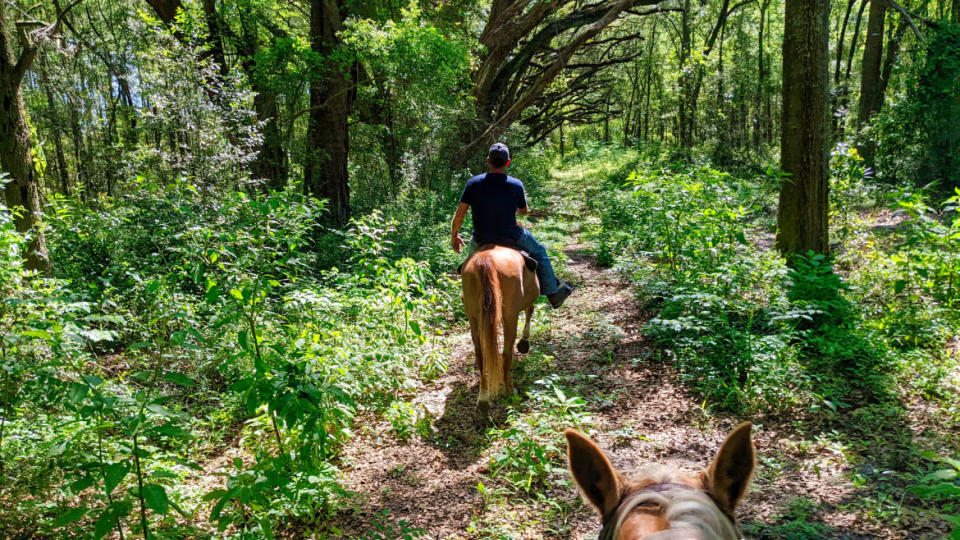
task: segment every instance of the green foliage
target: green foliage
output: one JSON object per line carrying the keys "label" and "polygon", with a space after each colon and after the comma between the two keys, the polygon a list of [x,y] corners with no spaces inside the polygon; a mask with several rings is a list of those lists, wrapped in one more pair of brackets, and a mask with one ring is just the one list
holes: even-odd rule
{"label": "green foliage", "polygon": [[953,336],[960,320],[956,298],[956,291],[960,278],[960,224],[954,212],[957,202],[957,195],[942,202],[943,217],[939,217],[936,209],[927,203],[922,192],[905,193],[898,203],[905,220],[898,227],[900,239],[890,248],[867,251],[865,262],[852,278],[862,291],[862,304],[869,314],[865,320],[892,345],[902,350],[918,347],[925,349],[935,349]]}
{"label": "green foliage", "polygon": [[[657,311],[644,330],[661,348],[664,355],[679,364],[685,379],[717,406],[733,409],[783,408],[807,401],[817,410],[823,403],[833,410],[850,397],[864,398],[880,394],[889,382],[886,350],[862,324],[860,311],[844,293],[850,290],[823,255],[799,256],[789,268],[775,253],[759,251],[748,242],[748,236],[756,236],[757,221],[764,219],[761,211],[771,195],[768,182],[775,176],[767,173],[759,184],[707,169],[673,167],[656,174],[638,172],[629,179],[628,190],[609,192],[601,196],[602,219],[597,241],[599,258],[614,259],[634,279],[646,304]],[[863,177],[853,156],[840,176],[855,185]]]}
{"label": "green foliage", "polygon": [[827,257],[810,252],[805,256],[797,256],[788,275],[788,297],[791,309],[784,317],[791,320],[802,341],[801,353],[806,360],[808,374],[814,382],[814,392],[832,409],[844,404],[840,401],[859,392],[865,392],[867,398],[882,397],[890,385],[888,378],[890,367],[889,358],[881,340],[864,328],[859,313],[843,293],[849,286],[835,273]]}
{"label": "green foliage", "polygon": [[[259,508],[270,508],[272,513],[291,512],[311,521],[321,520],[344,493],[337,483],[337,470],[329,463],[341,445],[351,436],[350,424],[359,407],[384,408],[396,392],[412,389],[421,367],[432,365],[418,350],[428,339],[423,329],[437,294],[431,292],[431,276],[424,266],[406,258],[394,262],[383,256],[392,227],[377,213],[357,220],[345,235],[345,250],[353,255],[346,270],[332,269],[322,278],[329,289],[299,287],[285,295],[281,304],[271,300],[280,284],[269,276],[251,276],[242,286],[229,287],[214,327],[226,329],[218,338],[221,342],[235,339],[237,354],[230,356],[221,369],[238,374],[231,388],[243,402],[247,414],[253,416],[251,446],[258,461],[250,468],[242,467],[229,477],[227,489],[209,494],[216,502],[210,519],[217,520],[221,529],[231,524],[262,534],[272,534],[265,526],[275,520],[250,521]],[[255,441],[271,437],[276,445],[266,446]]]}
{"label": "green foliage", "polygon": [[[184,181],[162,186],[142,180],[140,196],[105,199],[93,208],[74,198],[58,199],[50,246],[64,281],[43,280],[23,275],[18,251],[24,240],[1,220],[0,235],[10,259],[0,269],[10,276],[13,296],[0,307],[3,330],[3,420],[17,445],[0,445],[3,462],[21,455],[21,465],[2,474],[33,490],[62,489],[64,502],[43,508],[25,498],[19,509],[30,516],[24,530],[46,532],[87,522],[101,534],[122,528],[145,532],[173,524],[172,511],[192,518],[197,500],[185,506],[184,483],[194,462],[225,430],[236,429],[251,460],[236,459],[224,485],[203,495],[211,505],[210,521],[251,536],[270,537],[280,532],[278,524],[294,519],[313,524],[327,516],[345,496],[334,461],[340,448],[351,436],[354,416],[361,410],[381,411],[396,424],[399,436],[430,432],[429,422],[397,404],[396,397],[414,390],[421,377],[437,377],[447,366],[441,350],[426,346],[455,298],[449,279],[438,280],[425,263],[394,256],[393,225],[378,213],[357,219],[340,237],[341,266],[318,273],[311,245],[322,205],[292,190],[269,193],[224,190],[207,193]],[[27,452],[26,442],[46,452]],[[218,421],[201,420],[209,410]]]}
{"label": "green foliage", "polygon": [[948,466],[946,468],[935,470],[920,478],[918,483],[908,487],[909,491],[926,501],[938,504],[940,516],[948,522],[952,528],[951,538],[955,540],[960,538],[960,461],[930,452],[926,452],[921,455],[928,461]]}
{"label": "green foliage", "polygon": [[501,429],[494,428],[487,431],[488,438],[504,442],[497,453],[490,459],[490,473],[493,478],[502,479],[515,491],[531,492],[541,489],[550,476],[565,478],[566,469],[563,463],[565,448],[562,437],[563,429],[570,427],[579,427],[590,422],[585,410],[586,401],[578,396],[568,396],[561,384],[562,378],[556,374],[536,381],[528,394],[539,414],[523,414],[518,410],[511,410],[508,414],[507,426]]}
{"label": "green foliage", "polygon": [[604,247],[603,238],[616,236],[614,252],[621,254],[618,263],[634,278],[648,305],[658,307],[658,314],[648,324],[645,332],[684,368],[685,377],[720,406],[733,408],[784,405],[798,399],[793,393],[803,368],[798,365],[790,327],[783,320],[783,310],[789,302],[782,290],[787,268],[770,255],[757,253],[747,243],[748,212],[761,206],[767,190],[711,169],[682,169],[677,167],[654,174],[639,172],[631,176],[626,191],[605,195],[599,246]]}
{"label": "green foliage", "polygon": [[[904,263],[913,275],[909,282],[914,284],[922,295],[929,297],[949,310],[956,310],[960,305],[957,292],[960,287],[960,217],[957,212],[960,202],[960,186],[952,197],[948,198],[940,205],[942,211],[953,217],[942,220],[937,218],[939,213],[927,206],[920,194],[915,194],[899,202],[900,206],[907,211],[911,219],[907,222],[905,246],[908,250]],[[897,293],[903,292],[907,287],[907,283],[897,286]]]}
{"label": "green foliage", "polygon": [[[190,436],[181,413],[170,402],[190,395],[194,380],[165,366],[173,356],[157,351],[169,343],[140,342],[129,346],[128,357],[142,369],[128,370],[112,381],[90,353],[101,343],[115,340],[126,319],[78,299],[60,281],[35,279],[21,273],[18,285],[0,308],[2,385],[0,423],[16,443],[12,448],[4,447],[0,428],[0,463],[20,463],[11,469],[0,466],[5,485],[22,486],[18,489],[49,489],[49,485],[59,483],[64,499],[54,505],[38,507],[28,501],[17,503],[30,519],[17,523],[1,523],[6,528],[44,533],[85,519],[98,539],[114,529],[122,532],[128,514],[133,521],[128,527],[145,535],[173,509],[183,516],[184,512],[166,490],[192,463],[176,450]],[[31,523],[33,511],[48,514],[42,523]]]}
{"label": "green foliage", "polygon": [[765,539],[790,539],[795,540],[825,538],[836,532],[830,527],[815,519],[818,508],[813,502],[805,498],[794,498],[787,502],[783,511],[774,517],[775,524],[769,525],[754,525],[745,527],[745,531],[750,537]]}
{"label": "green foliage", "polygon": [[893,105],[880,112],[870,135],[878,141],[877,166],[881,178],[891,181],[907,182],[919,187],[935,182],[948,193],[960,183],[960,78],[960,24],[942,24],[932,31],[930,37],[922,46],[918,60],[910,66],[906,93],[898,96]]}
{"label": "green foliage", "polygon": [[388,203],[418,203],[403,195],[413,190],[415,196],[427,196],[449,189],[450,172],[440,150],[458,136],[461,119],[468,109],[471,41],[461,33],[442,29],[431,20],[431,14],[422,12],[416,1],[401,5],[400,13],[388,18],[355,17],[346,21],[342,34],[343,46],[375,83],[361,86],[358,90],[355,109],[370,121],[354,130],[351,143],[361,150],[351,154],[351,161],[356,164],[352,185],[354,207],[363,213]]}

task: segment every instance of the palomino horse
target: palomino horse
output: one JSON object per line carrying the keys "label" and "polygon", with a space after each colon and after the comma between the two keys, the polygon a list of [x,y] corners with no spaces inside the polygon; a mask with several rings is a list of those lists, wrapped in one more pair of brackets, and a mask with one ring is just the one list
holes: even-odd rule
{"label": "palomino horse", "polygon": [[754,452],[751,437],[751,423],[747,422],[734,429],[725,440],[712,464],[696,476],[665,468],[629,479],[616,471],[602,450],[590,439],[574,430],[566,429],[570,469],[585,498],[595,507],[602,517],[603,528],[598,540],[675,539],[734,540],[739,538],[734,512],[749,484],[754,468]]}
{"label": "palomino horse", "polygon": [[[480,376],[478,407],[484,416],[489,410],[490,400],[500,394],[502,390],[512,394],[513,389],[510,371],[513,363],[513,347],[516,339],[519,313],[525,310],[526,318],[521,341],[517,345],[518,352],[525,353],[529,350],[529,325],[540,290],[536,274],[525,266],[524,260],[518,251],[503,246],[485,245],[472,255],[464,265],[462,273],[463,300],[470,325],[476,356],[476,366]],[[503,347],[501,352],[498,328],[503,325]]]}

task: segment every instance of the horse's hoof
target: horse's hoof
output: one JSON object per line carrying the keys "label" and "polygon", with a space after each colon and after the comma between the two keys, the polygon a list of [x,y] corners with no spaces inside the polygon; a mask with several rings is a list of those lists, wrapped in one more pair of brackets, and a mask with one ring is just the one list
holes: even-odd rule
{"label": "horse's hoof", "polygon": [[489,415],[490,403],[485,401],[483,402],[479,402],[477,406],[477,410],[479,419],[482,420],[486,419]]}
{"label": "horse's hoof", "polygon": [[522,354],[526,354],[529,350],[530,346],[528,340],[522,338],[517,344],[517,349],[518,353]]}

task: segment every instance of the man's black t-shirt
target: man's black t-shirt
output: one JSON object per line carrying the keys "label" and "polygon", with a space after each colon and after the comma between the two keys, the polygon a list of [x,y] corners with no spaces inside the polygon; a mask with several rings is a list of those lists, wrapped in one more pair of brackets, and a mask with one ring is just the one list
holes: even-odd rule
{"label": "man's black t-shirt", "polygon": [[474,225],[473,239],[480,245],[490,243],[515,241],[520,238],[522,230],[516,223],[516,210],[527,207],[522,181],[502,173],[486,173],[473,177],[468,181],[459,201],[471,206]]}

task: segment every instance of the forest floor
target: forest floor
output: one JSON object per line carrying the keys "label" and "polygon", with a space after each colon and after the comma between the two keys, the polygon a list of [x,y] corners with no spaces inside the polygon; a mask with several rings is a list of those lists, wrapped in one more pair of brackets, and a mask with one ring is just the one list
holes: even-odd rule
{"label": "forest floor", "polygon": [[546,304],[537,304],[530,354],[519,356],[514,368],[518,396],[495,405],[490,423],[479,422],[474,413],[478,382],[468,328],[464,324],[450,329],[444,340],[450,351],[449,369],[411,399],[431,420],[431,429],[402,438],[393,435],[390,422],[370,416],[344,451],[341,465],[347,488],[356,494],[320,536],[359,538],[594,538],[601,522],[582,501],[561,465],[565,448],[548,446],[554,466],[527,486],[499,468],[508,453],[504,436],[551,426],[562,429],[556,401],[542,398],[544,388],[563,388],[564,396],[583,399],[582,427],[601,445],[622,472],[650,463],[669,463],[692,473],[709,464],[727,432],[744,420],[754,421],[758,464],[753,486],[738,513],[748,538],[942,538],[945,525],[902,507],[902,488],[873,482],[888,473],[860,449],[910,439],[922,429],[905,418],[885,418],[883,433],[866,433],[860,410],[811,426],[808,415],[742,418],[712,411],[686,388],[673,368],[643,339],[643,326],[651,315],[643,312],[629,285],[617,271],[596,266],[585,237],[584,202],[590,195],[589,171],[557,173],[542,199],[551,214],[530,229],[549,246],[565,254],[559,258],[560,276],[578,287],[561,310],[550,310]]}

